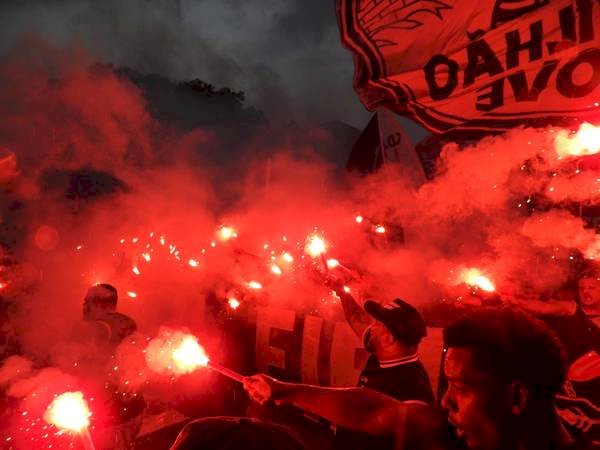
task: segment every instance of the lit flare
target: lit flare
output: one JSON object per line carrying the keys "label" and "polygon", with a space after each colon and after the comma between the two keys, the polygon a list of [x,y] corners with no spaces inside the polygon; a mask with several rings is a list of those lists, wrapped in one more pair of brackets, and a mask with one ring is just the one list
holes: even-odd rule
{"label": "lit flare", "polygon": [[312,235],[314,236],[309,237],[308,241],[305,247],[305,252],[312,256],[316,257],[321,255],[326,252],[327,248],[325,241],[321,237],[317,235]]}
{"label": "lit flare", "polygon": [[600,127],[587,123],[583,123],[580,127],[578,131],[574,133],[570,133],[566,130],[560,130],[557,134],[554,141],[556,152],[560,157],[571,156],[581,156],[592,155],[600,152]]}
{"label": "lit flare", "polygon": [[89,426],[89,419],[91,413],[85,400],[81,392],[66,392],[56,397],[48,407],[44,416],[45,421],[61,429],[80,433]]}
{"label": "lit flare", "polygon": [[465,269],[462,274],[462,277],[465,283],[471,286],[476,287],[483,290],[487,292],[494,292],[496,288],[490,279],[481,273],[480,269],[472,268],[470,269]]}

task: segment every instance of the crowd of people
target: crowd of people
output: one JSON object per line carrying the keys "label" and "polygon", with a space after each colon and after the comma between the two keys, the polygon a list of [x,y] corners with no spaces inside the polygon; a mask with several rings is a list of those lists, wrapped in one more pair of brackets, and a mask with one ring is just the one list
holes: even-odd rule
{"label": "crowd of people", "polygon": [[[577,397],[572,385],[591,380],[598,397],[599,356],[599,331],[590,312],[598,302],[599,280],[587,278],[579,282],[579,294],[570,310],[564,302],[544,302],[504,298],[501,306],[486,307],[482,305],[465,312],[444,328],[440,392],[436,402],[428,375],[418,356],[418,346],[427,331],[422,315],[406,301],[397,299],[385,306],[370,300],[362,306],[341,289],[336,289],[351,328],[361,337],[370,356],[360,376],[358,387],[337,388],[284,382],[263,374],[246,377],[243,387],[254,402],[276,408],[292,405],[331,423],[332,448],[349,449],[472,449],[483,450],[522,449],[573,450],[599,448],[597,406],[590,400]],[[184,429],[172,449],[211,448],[247,448],[272,448],[272,435],[285,432],[281,448],[288,448],[295,434],[292,430],[263,431],[270,425],[222,417],[214,427],[208,427],[204,420],[193,422]],[[201,443],[214,441],[215,429],[241,430],[251,426],[256,427],[252,438],[242,441],[226,438],[205,447]],[[568,332],[556,322],[574,320]],[[256,444],[257,435],[264,439],[264,444]]]}
{"label": "crowd of people", "polygon": [[[600,330],[597,326],[600,284],[597,278],[587,277],[579,281],[579,293],[572,306],[567,300],[548,302],[505,296],[498,306],[477,305],[464,311],[443,328],[443,349],[437,397],[426,369],[419,358],[419,345],[427,333],[426,321],[420,311],[400,298],[385,305],[369,299],[362,305],[335,280],[326,281],[339,297],[348,323],[360,339],[369,355],[355,387],[326,387],[280,381],[266,374],[258,374],[244,378],[243,389],[258,408],[249,408],[248,417],[206,417],[187,423],[170,449],[300,449],[323,448],[355,450],[377,449],[572,450],[600,448],[600,409],[594,399],[600,395]],[[95,353],[86,366],[85,355],[78,354],[80,377],[97,370],[99,361],[110,359],[121,342],[137,330],[133,319],[117,311],[118,293],[113,285],[101,284],[90,287],[84,299],[82,319],[72,332],[77,339],[93,346]],[[101,449],[134,449],[146,404],[141,393],[123,392],[109,379],[103,379],[108,411]],[[318,446],[306,436],[301,421],[307,418],[318,421],[323,439]],[[289,406],[301,412],[297,420],[280,420]],[[261,406],[276,413],[260,414]]]}

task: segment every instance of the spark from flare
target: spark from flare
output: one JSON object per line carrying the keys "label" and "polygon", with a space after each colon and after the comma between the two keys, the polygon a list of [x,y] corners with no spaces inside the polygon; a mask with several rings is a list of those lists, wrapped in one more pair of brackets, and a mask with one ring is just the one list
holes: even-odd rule
{"label": "spark from flare", "polygon": [[292,255],[286,252],[282,254],[282,259],[287,262],[290,263],[294,261],[294,259]]}
{"label": "spark from flare", "polygon": [[360,224],[361,223],[362,223],[364,219],[363,216],[359,215],[358,214],[355,218],[356,223]]}
{"label": "spark from flare", "polygon": [[262,284],[256,281],[251,281],[247,284],[250,289],[259,290],[263,288]]}
{"label": "spark from flare", "polygon": [[132,291],[127,291],[127,295],[131,298],[135,298],[137,297],[137,293],[136,293]]}
{"label": "spark from flare", "polygon": [[231,298],[228,300],[228,304],[231,309],[236,310],[241,305],[240,301],[235,298]]}
{"label": "spark from flare", "polygon": [[275,264],[272,264],[271,267],[271,272],[278,276],[280,276],[282,273],[282,271],[280,267]]}
{"label": "spark from flare", "polygon": [[48,407],[43,419],[61,429],[80,433],[89,426],[89,418],[91,415],[87,404],[81,392],[66,392],[56,397]]}
{"label": "spark from flare", "polygon": [[135,275],[139,276],[140,275],[140,271],[138,267],[136,266],[135,265],[132,269],[132,271]]}
{"label": "spark from flare", "polygon": [[340,264],[338,260],[336,259],[328,259],[327,262],[327,266],[330,270],[331,269],[338,267]]}
{"label": "spark from flare", "polygon": [[570,133],[566,130],[560,130],[557,134],[554,141],[556,152],[560,157],[571,156],[581,156],[592,155],[600,152],[600,127],[587,123],[583,123],[580,127],[578,131],[574,133]]}
{"label": "spark from flare", "polygon": [[375,232],[379,234],[385,234],[386,232],[385,226],[379,225],[375,228]]}
{"label": "spark from flare", "polygon": [[219,237],[222,241],[227,241],[233,238],[237,238],[237,234],[235,230],[231,227],[223,226],[219,229],[218,233]]}
{"label": "spark from flare", "polygon": [[197,260],[193,259],[189,259],[188,263],[190,267],[191,267],[195,268],[199,266],[199,262]]}

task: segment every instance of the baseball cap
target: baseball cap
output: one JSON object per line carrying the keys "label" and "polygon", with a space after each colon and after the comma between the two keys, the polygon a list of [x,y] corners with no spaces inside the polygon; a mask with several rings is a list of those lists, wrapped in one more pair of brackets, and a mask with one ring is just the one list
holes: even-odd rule
{"label": "baseball cap", "polygon": [[240,449],[251,450],[306,450],[303,444],[293,431],[284,426],[255,419],[243,417],[234,417],[221,416],[200,419],[190,422],[180,433],[170,450],[236,450]]}
{"label": "baseball cap", "polygon": [[365,311],[372,317],[383,324],[388,330],[397,340],[412,346],[418,344],[427,334],[425,321],[422,316],[412,305],[401,299],[397,298],[392,302],[386,305],[382,305],[373,300],[367,300],[364,305]]}

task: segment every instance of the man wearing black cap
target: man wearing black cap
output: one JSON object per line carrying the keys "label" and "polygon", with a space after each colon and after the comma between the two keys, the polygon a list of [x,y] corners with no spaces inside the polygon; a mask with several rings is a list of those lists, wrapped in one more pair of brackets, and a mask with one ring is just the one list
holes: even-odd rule
{"label": "man wearing black cap", "polygon": [[365,348],[370,354],[365,367],[360,374],[359,386],[376,390],[399,400],[433,404],[434,398],[429,376],[418,357],[418,346],[422,338],[426,336],[426,327],[423,317],[414,307],[401,299],[397,299],[384,306],[372,300],[365,301],[364,311],[351,295],[336,286],[336,293],[340,297],[347,320],[357,335],[363,339]]}
{"label": "man wearing black cap", "polygon": [[[411,305],[399,298],[384,306],[372,300],[365,301],[364,310],[348,292],[334,285],[337,294],[340,298],[348,322],[357,335],[362,338],[365,348],[370,354],[366,364],[360,375],[358,386],[371,389],[405,402],[426,405],[431,405],[435,402],[429,377],[417,354],[419,343],[426,334],[426,325],[420,313]],[[381,449],[392,448],[389,438],[379,438],[354,431],[338,428],[336,432],[335,448],[347,450],[354,449]]]}

